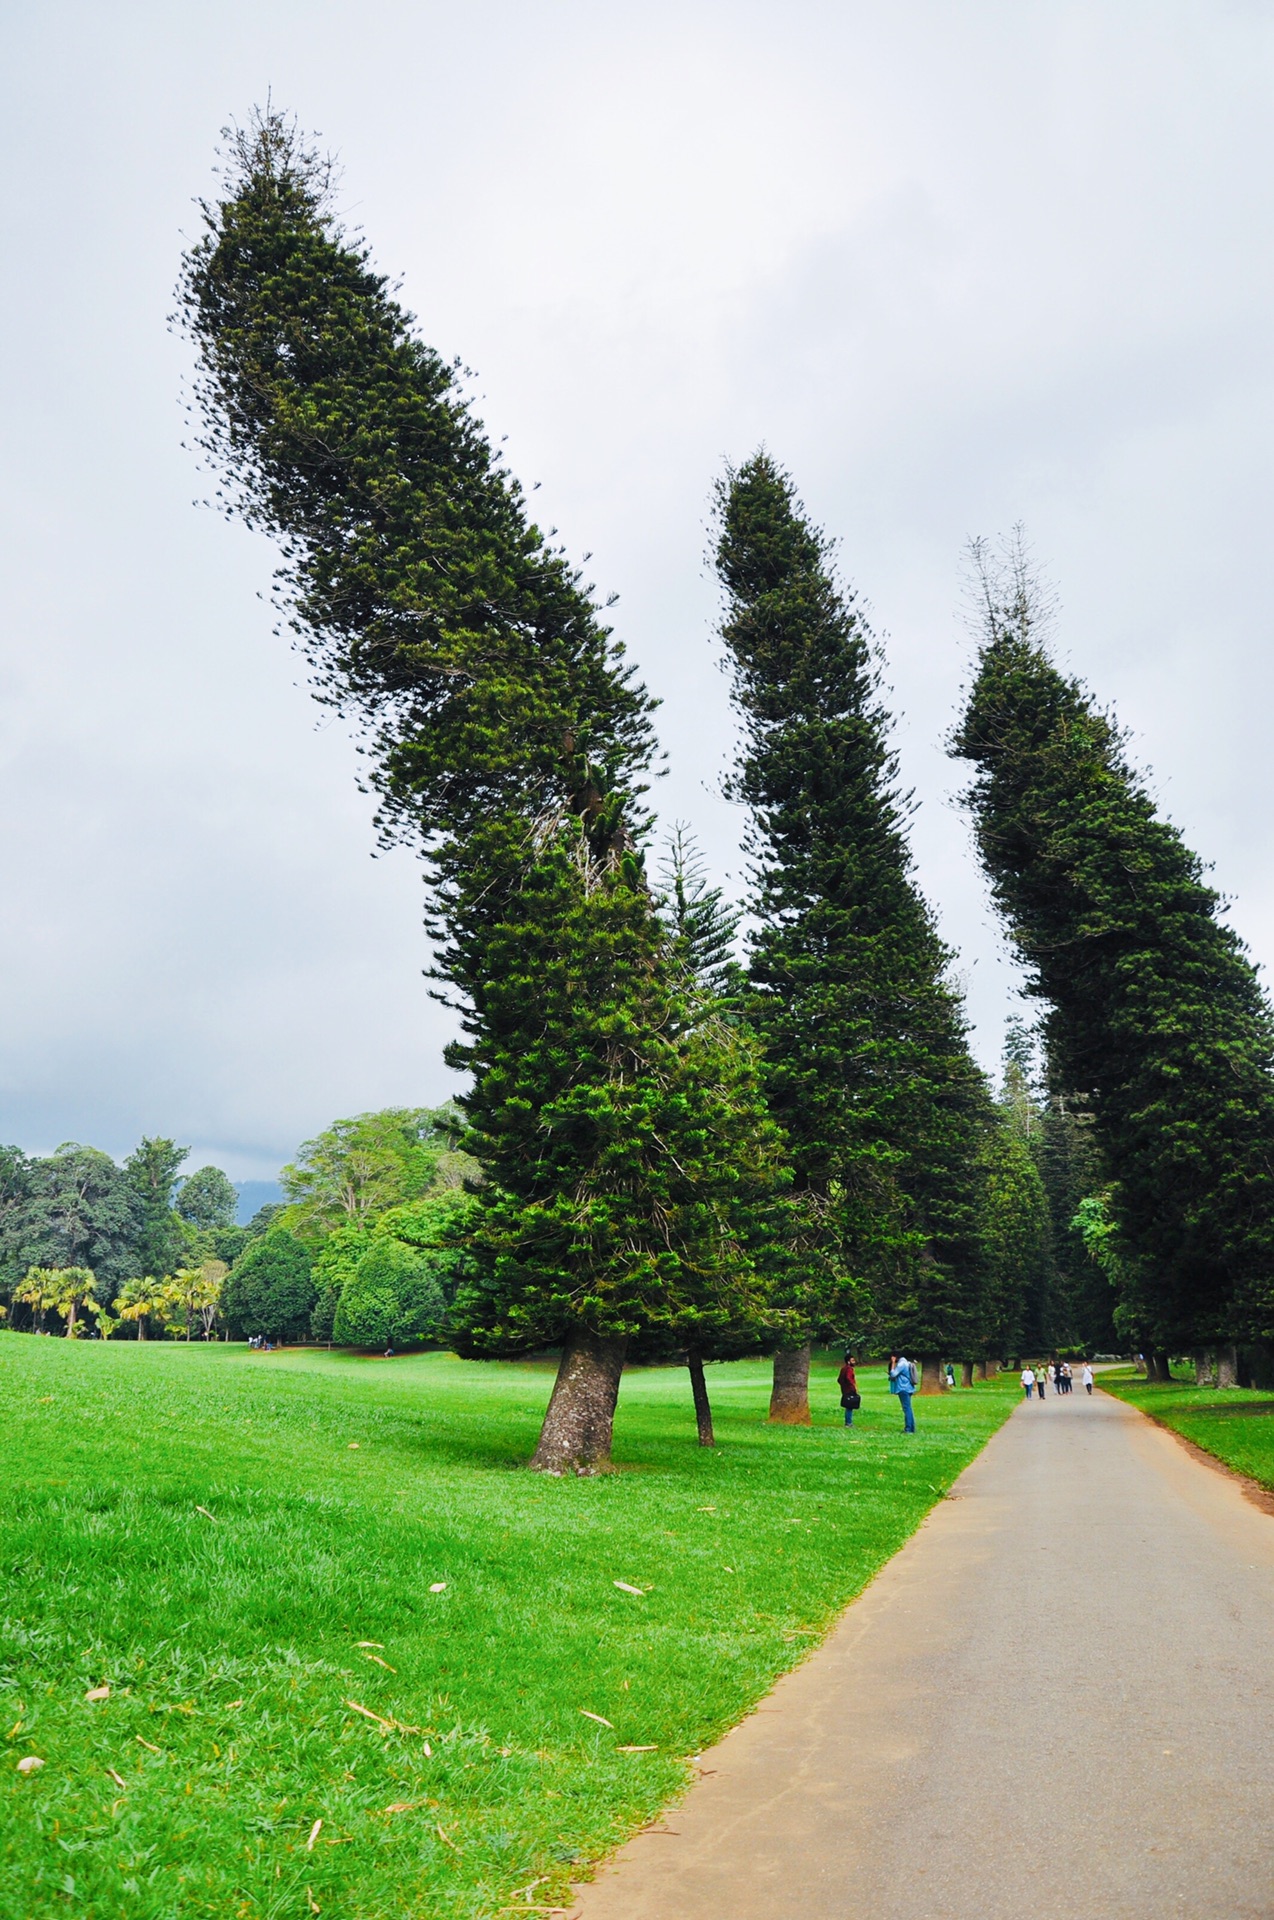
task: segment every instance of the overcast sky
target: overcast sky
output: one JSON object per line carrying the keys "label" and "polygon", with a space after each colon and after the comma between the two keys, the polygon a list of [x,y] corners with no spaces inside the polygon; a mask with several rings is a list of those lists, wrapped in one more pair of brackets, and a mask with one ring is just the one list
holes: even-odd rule
{"label": "overcast sky", "polygon": [[573,553],[582,553],[655,693],[671,765],[660,809],[695,825],[716,872],[738,887],[740,815],[716,794],[732,722],[711,639],[716,597],[703,562],[711,481],[763,441],[789,467],[885,639],[921,881],[959,958],[981,1056],[994,1063],[1016,988],[954,798],[962,773],[942,752],[971,652],[958,613],[963,542],[1023,522],[1060,592],[1063,653],[1130,727],[1162,801],[1215,871],[1256,957],[1274,959],[1274,861],[1270,854],[1272,281],[1274,9],[1258,0],[1045,0],[854,0],[617,5],[569,0],[211,0],[202,6],[9,0],[0,34],[5,242],[0,639],[0,1137],[42,1151],[75,1137],[123,1154],[142,1132],[173,1134],[238,1177],[270,1177],[300,1139],[343,1113],[445,1097],[448,1018],[426,995],[419,870],[405,852],[377,860],[349,737],[309,700],[300,663],[272,633],[270,544],[191,505],[204,486],[181,442],[187,349],[165,326],[194,197],[210,190],[218,128],[272,94],[342,157],[341,198],[438,350],[475,368],[484,417]]}

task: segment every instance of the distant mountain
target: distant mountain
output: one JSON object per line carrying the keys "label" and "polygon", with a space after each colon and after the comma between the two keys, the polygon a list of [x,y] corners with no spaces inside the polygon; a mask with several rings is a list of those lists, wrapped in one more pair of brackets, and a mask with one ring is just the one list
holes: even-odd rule
{"label": "distant mountain", "polygon": [[239,1224],[246,1225],[263,1205],[283,1203],[285,1196],[278,1182],[253,1180],[234,1183],[238,1196],[237,1220]]}

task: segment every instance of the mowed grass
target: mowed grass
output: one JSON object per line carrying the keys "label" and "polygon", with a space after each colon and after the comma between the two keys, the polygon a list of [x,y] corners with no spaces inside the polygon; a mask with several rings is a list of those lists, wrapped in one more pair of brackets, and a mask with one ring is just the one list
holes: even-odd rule
{"label": "mowed grass", "polygon": [[1101,1373],[1099,1384],[1181,1434],[1234,1469],[1274,1490],[1274,1395],[1265,1390],[1199,1388],[1187,1382],[1149,1383],[1131,1369]]}
{"label": "mowed grass", "polygon": [[851,1436],[842,1427],[831,1365],[818,1368],[812,1430],[767,1427],[768,1366],[756,1362],[709,1369],[719,1449],[697,1448],[687,1378],[675,1369],[625,1375],[616,1429],[616,1472],[591,1479],[547,1480],[524,1470],[553,1378],[548,1366],[470,1364],[440,1353],[382,1361],[309,1350],[250,1356],[243,1347],[83,1343],[1,1334],[0,1377],[7,1468],[2,1518],[0,1912],[9,1920],[159,1920],[159,1916],[480,1916],[552,1906],[591,1863],[681,1793],[698,1754],[814,1645],[835,1616],[909,1534],[1016,1403],[1012,1379],[917,1402],[919,1433],[909,1440],[879,1370],[863,1372],[864,1406]]}

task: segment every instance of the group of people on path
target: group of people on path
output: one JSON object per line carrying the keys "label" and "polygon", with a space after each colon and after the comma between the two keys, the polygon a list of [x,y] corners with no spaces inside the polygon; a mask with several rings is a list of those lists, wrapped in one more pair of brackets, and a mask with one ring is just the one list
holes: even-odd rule
{"label": "group of people on path", "polygon": [[[889,1359],[889,1378],[890,1392],[898,1397],[902,1407],[905,1433],[915,1433],[915,1426],[912,1401],[918,1385],[917,1367],[905,1355],[892,1354]],[[844,1411],[844,1425],[852,1429],[854,1413],[861,1407],[861,1397],[857,1388],[854,1354],[847,1349],[837,1378],[841,1393],[841,1405]]]}
{"label": "group of people on path", "polygon": [[[1042,1402],[1045,1398],[1050,1369],[1047,1364],[1033,1366],[1028,1363],[1023,1365],[1020,1377],[1026,1401],[1036,1397]],[[1054,1391],[1059,1397],[1071,1393],[1073,1389],[1072,1369],[1068,1363],[1059,1360],[1054,1362],[1051,1369]],[[1081,1382],[1088,1396],[1092,1395],[1094,1378],[1091,1365],[1085,1361],[1081,1370]]]}
{"label": "group of people on path", "polygon": [[[897,1396],[902,1407],[904,1432],[911,1434],[916,1431],[912,1402],[920,1381],[915,1363],[902,1354],[890,1354],[888,1371],[890,1393]],[[843,1364],[837,1377],[846,1428],[852,1428],[854,1415],[862,1405],[856,1379],[856,1361],[852,1350],[846,1348]],[[1026,1399],[1045,1398],[1049,1374],[1049,1365],[1024,1364],[1020,1376]],[[1060,1397],[1073,1391],[1072,1369],[1068,1363],[1058,1360],[1051,1367],[1054,1390]],[[1091,1365],[1085,1360],[1080,1373],[1081,1383],[1088,1395],[1092,1395],[1094,1379]],[[945,1369],[947,1387],[954,1388],[954,1371],[949,1362]]]}

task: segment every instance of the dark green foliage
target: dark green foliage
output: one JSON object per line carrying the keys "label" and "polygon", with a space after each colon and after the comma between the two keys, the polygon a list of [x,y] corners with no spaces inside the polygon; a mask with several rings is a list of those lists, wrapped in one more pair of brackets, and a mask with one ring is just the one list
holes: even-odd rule
{"label": "dark green foliage", "polygon": [[313,1270],[316,1297],[311,1317],[311,1332],[316,1339],[330,1341],[333,1337],[334,1318],[343,1288],[356,1271],[359,1261],[370,1245],[371,1227],[365,1224],[351,1224],[336,1228],[322,1240],[316,1253]]}
{"label": "dark green foliage", "polygon": [[263,1337],[276,1341],[301,1339],[307,1334],[315,1297],[311,1255],[299,1239],[282,1226],[275,1226],[251,1245],[226,1280],[222,1312],[234,1336]]}
{"label": "dark green foliage", "polygon": [[24,1257],[24,1224],[33,1184],[33,1166],[27,1156],[16,1146],[0,1147],[0,1299],[7,1300],[14,1285],[34,1262]]}
{"label": "dark green foliage", "polygon": [[644,764],[650,751],[649,699],[631,680],[578,578],[526,515],[523,496],[468,407],[457,371],[417,339],[362,242],[342,234],[329,209],[327,171],[279,115],[267,114],[234,140],[224,200],[206,211],[205,233],[190,254],[181,300],[201,360],[206,449],[227,477],[237,511],[284,542],[286,590],[322,696],[367,718],[378,789],[391,815],[405,814],[409,833],[462,853],[473,838],[502,840],[510,817],[531,821],[555,795],[584,812],[600,771],[603,793]]}
{"label": "dark green foliage", "polygon": [[1274,1104],[1271,1093],[1274,1028],[1254,971],[1236,935],[1219,921],[1219,899],[1175,828],[1162,819],[1128,760],[1120,734],[1079,683],[1058,672],[1041,641],[1039,600],[1019,551],[1002,582],[982,563],[984,636],[976,681],[953,749],[977,767],[970,795],[981,856],[1034,993],[1047,1004],[1046,1047],[1057,1086],[1084,1097],[1094,1115],[1125,1257],[1124,1326],[1139,1347],[1180,1351],[1238,1337],[1263,1338],[1274,1326]]}
{"label": "dark green foliage", "polygon": [[333,1337],[337,1343],[370,1349],[403,1348],[437,1338],[445,1315],[445,1302],[430,1257],[389,1236],[376,1237],[341,1292],[334,1316]]}
{"label": "dark green foliage", "polygon": [[1036,1157],[1048,1200],[1065,1338],[1089,1353],[1120,1351],[1121,1343],[1113,1321],[1116,1296],[1108,1273],[1089,1256],[1075,1221],[1082,1202],[1101,1188],[1104,1179],[1091,1113],[1071,1097],[1055,1093],[1042,1109]]}
{"label": "dark green foliage", "polygon": [[668,934],[672,957],[697,1001],[718,1010],[731,1008],[743,991],[745,979],[734,953],[742,911],[726,904],[721,887],[711,887],[695,838],[684,825],[675,826],[659,869],[658,906]]}
{"label": "dark green foliage", "polygon": [[234,1265],[253,1237],[248,1227],[231,1225],[214,1230],[207,1236],[213,1255],[229,1267]]}
{"label": "dark green foliage", "polygon": [[176,1199],[176,1211],[198,1230],[210,1233],[235,1227],[238,1201],[236,1190],[224,1172],[213,1166],[204,1166],[182,1181]]}
{"label": "dark green foliage", "polygon": [[516,915],[485,933],[486,976],[472,982],[478,1014],[464,1058],[475,1068],[476,1089],[467,1102],[475,1148],[489,1176],[472,1242],[483,1272],[460,1292],[454,1313],[458,1346],[465,1353],[506,1353],[559,1343],[580,1322],[604,1337],[629,1338],[646,1329],[683,1336],[701,1324],[763,1310],[752,1251],[777,1173],[777,1138],[764,1117],[752,1056],[712,1018],[697,1019],[635,859],[627,854],[589,891],[579,885],[585,851],[578,828],[566,827],[545,847],[523,886]]}
{"label": "dark green foliage", "polygon": [[769,1108],[788,1135],[801,1228],[797,1241],[799,1279],[788,1299],[812,1332],[861,1332],[873,1324],[878,1338],[918,1353],[969,1352],[976,1343],[981,1288],[981,1149],[990,1118],[987,1090],[967,1048],[960,1000],[945,978],[949,956],[914,885],[872,635],[833,576],[829,542],[805,520],[788,477],[760,453],[720,487],[717,563],[728,597],[723,631],[745,736],[733,790],[753,811],[754,913],[761,926],[752,940],[748,1013],[763,1043]]}
{"label": "dark green foliage", "polygon": [[108,1304],[122,1281],[140,1272],[137,1249],[148,1219],[136,1186],[110,1156],[94,1148],[66,1142],[52,1156],[11,1166],[6,1176],[11,1200],[3,1221],[6,1267],[16,1280],[31,1266],[55,1268],[88,1267],[96,1275],[98,1300]]}
{"label": "dark green foliage", "polygon": [[466,1038],[448,1057],[474,1074],[467,1141],[488,1173],[474,1245],[484,1270],[456,1302],[457,1335],[467,1351],[486,1354],[571,1339],[576,1329],[620,1337],[750,1276],[747,1227],[732,1216],[771,1151],[759,1136],[729,1165],[742,1119],[737,1083],[697,1041],[676,1042],[676,983],[641,861],[640,784],[651,754],[650,707],[579,577],[545,540],[470,409],[455,370],[419,341],[361,243],[341,233],[329,209],[326,172],[276,114],[235,136],[225,192],[188,259],[182,306],[200,356],[207,450],[228,477],[230,504],[283,543],[282,587],[322,697],[361,721],[383,829],[418,843],[430,863],[432,929],[444,941],[437,966],[461,1006]]}
{"label": "dark green foliage", "polygon": [[262,1205],[252,1217],[244,1230],[250,1241],[258,1238],[269,1232],[287,1210],[286,1202],[270,1202]]}
{"label": "dark green foliage", "polygon": [[180,1168],[190,1151],[169,1139],[144,1137],[124,1163],[125,1174],[139,1201],[139,1226],[133,1254],[133,1272],[167,1276],[184,1264],[190,1243],[181,1217],[174,1208],[174,1195]]}

